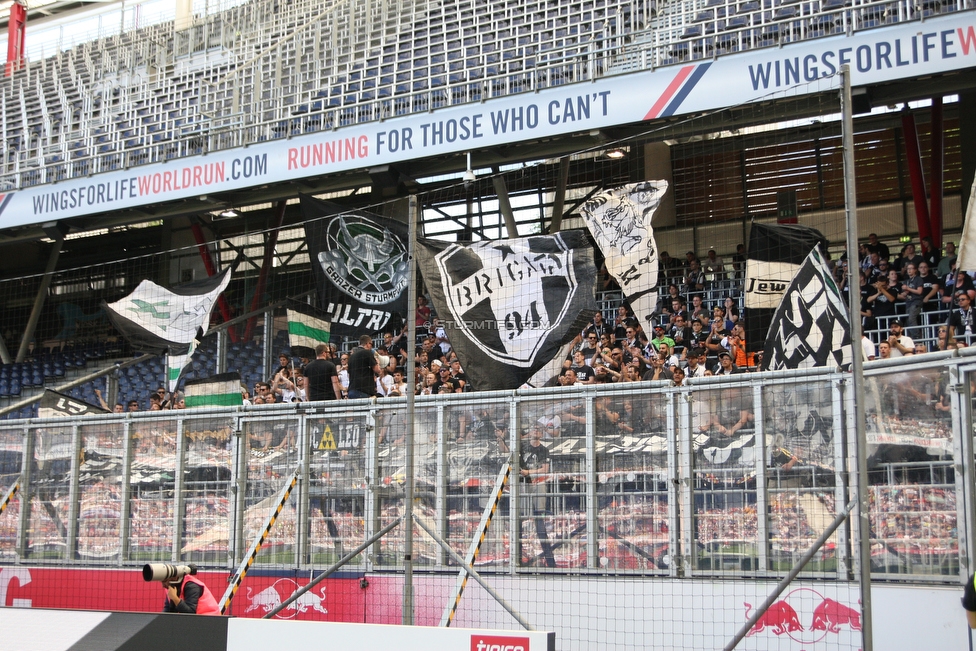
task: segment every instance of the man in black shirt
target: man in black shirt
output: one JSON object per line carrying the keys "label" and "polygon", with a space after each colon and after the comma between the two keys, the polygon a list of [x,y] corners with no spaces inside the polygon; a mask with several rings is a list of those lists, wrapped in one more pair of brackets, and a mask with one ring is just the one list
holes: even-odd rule
{"label": "man in black shirt", "polygon": [[311,401],[334,400],[341,395],[341,389],[335,364],[330,360],[331,347],[327,344],[320,344],[315,348],[316,358],[306,366],[305,373],[307,388],[307,399]]}
{"label": "man in black shirt", "polygon": [[360,346],[354,349],[350,355],[348,364],[349,384],[348,397],[351,399],[372,397],[376,395],[376,376],[379,372],[379,364],[372,350],[373,344],[370,335],[361,335],[360,340]]}
{"label": "man in black shirt", "polygon": [[571,367],[576,374],[579,383],[587,384],[591,384],[595,383],[595,373],[592,367],[588,364],[582,350],[573,353],[573,363]]}
{"label": "man in black shirt", "polygon": [[545,481],[550,469],[550,458],[549,451],[542,444],[542,432],[538,425],[533,425],[529,432],[527,445],[524,441],[520,447],[520,474],[523,484],[522,492],[528,497],[523,503],[523,509],[530,513],[539,513],[545,511]]}
{"label": "man in black shirt", "polygon": [[971,304],[972,300],[967,292],[963,291],[956,291],[955,300],[958,308],[950,314],[948,325],[956,340],[965,342],[968,346],[972,346],[976,341],[976,324],[974,324],[974,317],[976,317]]}
{"label": "man in black shirt", "polygon": [[879,240],[877,233],[871,233],[868,238],[868,242],[867,247],[870,252],[877,252],[880,258],[880,259],[888,261],[890,257],[890,252],[888,246]]}
{"label": "man in black shirt", "polygon": [[438,370],[438,380],[432,387],[432,393],[439,393],[442,387],[446,386],[450,387],[450,393],[461,393],[463,389],[460,381],[451,376],[451,370],[447,365],[442,365]]}

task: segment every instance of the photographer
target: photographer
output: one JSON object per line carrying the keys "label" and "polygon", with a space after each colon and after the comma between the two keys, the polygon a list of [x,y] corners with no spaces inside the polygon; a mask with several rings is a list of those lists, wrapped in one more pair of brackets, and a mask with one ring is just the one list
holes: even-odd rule
{"label": "photographer", "polygon": [[167,593],[166,601],[164,605],[163,612],[206,615],[221,615],[218,602],[203,582],[191,575],[188,574],[178,581],[163,581],[162,584]]}

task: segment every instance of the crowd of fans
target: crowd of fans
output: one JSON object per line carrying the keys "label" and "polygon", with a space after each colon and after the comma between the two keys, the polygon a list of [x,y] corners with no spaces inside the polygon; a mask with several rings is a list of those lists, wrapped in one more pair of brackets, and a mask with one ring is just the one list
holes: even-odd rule
{"label": "crowd of fans", "polygon": [[[726,262],[711,248],[703,258],[688,250],[682,261],[660,252],[660,297],[658,315],[649,330],[635,318],[623,300],[611,317],[600,311],[576,338],[574,350],[564,361],[560,372],[544,382],[549,386],[665,380],[679,386],[689,379],[754,371],[760,367],[762,353],[747,345],[743,309],[742,282],[746,259],[744,245]],[[909,242],[893,259],[888,246],[873,233],[859,248],[857,263],[865,360],[881,359],[972,346],[974,339],[972,304],[976,297],[973,275],[956,269],[955,243],[947,241],[944,253],[923,237],[919,247]],[[461,393],[475,389],[464,371],[444,328],[423,295],[418,298],[416,314],[418,336],[414,372],[407,370],[408,328],[382,334],[381,340],[364,335],[356,348],[341,350],[335,344],[324,344],[312,355],[300,357],[285,349],[279,354],[279,364],[266,380],[242,387],[243,404],[254,405],[363,397],[399,397],[411,391],[418,395]],[[169,394],[161,385],[143,405],[134,400],[114,405],[114,412],[186,408],[182,393]],[[846,254],[828,263],[842,292],[848,292],[849,263]],[[103,408],[109,409],[99,391],[95,392]]]}

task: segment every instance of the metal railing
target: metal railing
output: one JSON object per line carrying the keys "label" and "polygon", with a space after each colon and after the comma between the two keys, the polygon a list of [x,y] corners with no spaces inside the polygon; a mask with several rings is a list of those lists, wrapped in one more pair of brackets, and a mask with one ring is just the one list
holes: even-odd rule
{"label": "metal railing", "polygon": [[[678,577],[723,576],[777,577],[786,573],[851,498],[852,453],[846,423],[852,399],[848,374],[824,370],[697,379],[686,387],[646,383],[417,398],[415,414],[415,515],[460,553],[470,545],[505,462],[512,457],[512,476],[518,478],[522,457],[512,454],[538,427],[551,464],[539,482],[510,482],[477,557],[480,572],[611,572]],[[4,491],[19,480],[20,489],[0,517],[0,562],[94,566],[128,566],[151,561],[191,561],[216,568],[234,569],[265,524],[274,498],[297,469],[300,481],[256,560],[256,567],[308,568],[332,565],[403,513],[405,406],[403,400],[345,402],[4,422],[0,428],[0,479]],[[868,364],[865,383],[870,451],[872,568],[875,575],[898,580],[957,582],[972,563],[972,481],[962,457],[971,448],[970,387],[976,356],[963,352]],[[850,552],[858,533],[845,523],[806,566],[807,575],[845,581],[856,569]],[[398,568],[403,539],[387,535],[352,562],[362,569]],[[416,539],[413,557],[417,570],[450,568],[453,560],[433,538]]]}

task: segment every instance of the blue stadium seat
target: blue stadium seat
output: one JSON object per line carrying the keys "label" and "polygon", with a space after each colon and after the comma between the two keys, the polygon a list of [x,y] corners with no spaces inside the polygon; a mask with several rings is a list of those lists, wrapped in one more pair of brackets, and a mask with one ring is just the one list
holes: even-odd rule
{"label": "blue stadium seat", "polygon": [[783,6],[776,9],[773,15],[773,20],[787,20],[796,17],[799,13],[799,8],[795,5],[791,5],[787,6]]}

